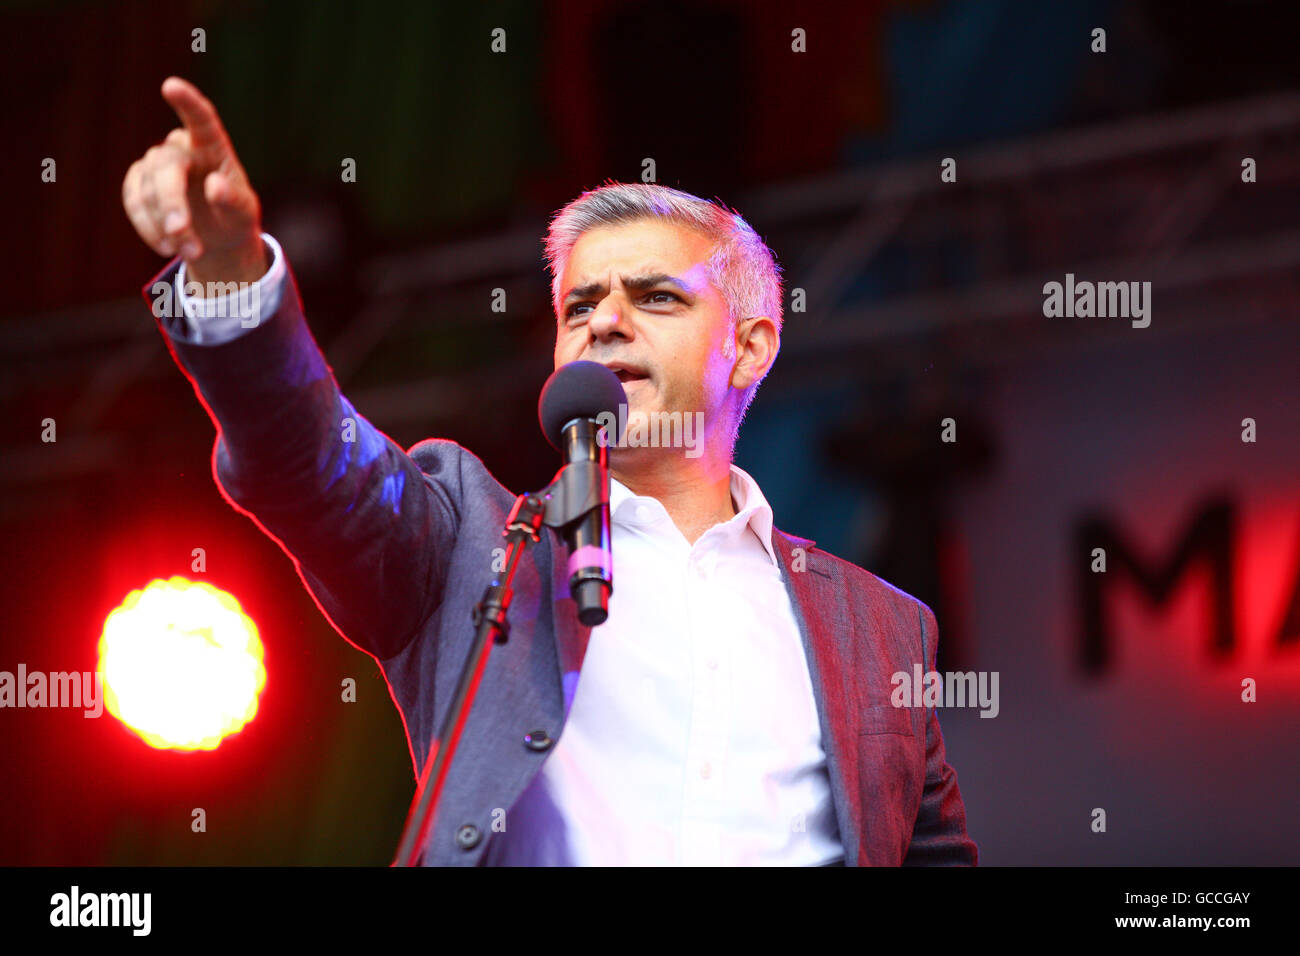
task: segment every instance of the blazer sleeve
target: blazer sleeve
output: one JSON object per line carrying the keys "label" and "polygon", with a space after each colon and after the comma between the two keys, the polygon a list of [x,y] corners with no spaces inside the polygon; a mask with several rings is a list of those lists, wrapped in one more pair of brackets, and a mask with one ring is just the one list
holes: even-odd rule
{"label": "blazer sleeve", "polygon": [[190,380],[217,430],[213,453],[213,475],[225,498],[283,547],[326,617],[346,639],[383,660],[396,654],[411,641],[441,602],[447,567],[460,518],[462,454],[455,443],[440,442],[422,455],[424,471],[405,451],[358,413],[343,395],[306,323],[292,271],[276,311],[233,340],[212,346],[187,342],[183,315],[172,314],[165,299],[152,294],[162,282],[173,282],[180,260],[176,259],[142,290],[174,358]]}
{"label": "blazer sleeve", "polygon": [[[978,848],[967,832],[965,808],[959,789],[955,770],[947,763],[944,743],[936,709],[930,707],[926,725],[926,774],[923,794],[909,847],[902,865],[978,865]],[[934,614],[926,605],[920,604],[920,631],[927,672],[936,670],[938,628]]]}

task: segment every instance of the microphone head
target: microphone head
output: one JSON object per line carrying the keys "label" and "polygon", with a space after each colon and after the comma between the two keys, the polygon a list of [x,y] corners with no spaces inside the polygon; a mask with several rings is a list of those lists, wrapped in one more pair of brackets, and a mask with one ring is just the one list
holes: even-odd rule
{"label": "microphone head", "polygon": [[[580,360],[563,365],[550,376],[542,390],[539,402],[539,420],[544,434],[553,447],[560,450],[564,425],[576,418],[598,419],[605,412],[617,419],[620,406],[627,403],[624,387],[614,372],[597,362]],[[619,436],[610,435],[611,442]]]}

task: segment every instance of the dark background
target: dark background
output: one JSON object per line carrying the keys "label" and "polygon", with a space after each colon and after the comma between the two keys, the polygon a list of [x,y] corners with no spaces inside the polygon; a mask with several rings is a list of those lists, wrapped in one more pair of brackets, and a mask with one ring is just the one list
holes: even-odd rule
{"label": "dark background", "polygon": [[[760,481],[781,526],[866,567],[936,608],[942,632],[940,668],[999,671],[1002,712],[991,721],[957,709],[940,714],[983,863],[1295,863],[1300,856],[1296,803],[1300,718],[1300,429],[1297,412],[1300,125],[1292,4],[889,0],[807,5],[769,1],[335,4],[249,2],[9,3],[0,24],[4,47],[5,290],[0,302],[0,522],[5,538],[0,671],[92,669],[105,615],[149,579],[190,574],[192,548],[207,550],[207,581],[236,595],[262,632],[269,678],[256,719],[212,753],[151,750],[116,720],[60,710],[0,710],[0,864],[386,864],[414,785],[401,723],[376,664],[329,628],[279,548],[223,501],[211,477],[212,426],[159,338],[138,290],[163,265],[133,234],[119,200],[126,167],[178,123],[157,91],[168,74],[190,78],[215,102],[295,272],[313,330],[354,406],[404,447],[432,434],[465,443],[514,491],[543,486],[556,465],[535,425],[536,393],[550,371],[553,329],[540,241],[552,211],[605,179],[636,181],[651,156],[660,182],[735,206],[769,242],[808,309],[788,314],[781,358],[749,414],[736,460]],[[1081,279],[1153,282],[1152,324],[1043,317],[1042,286],[1071,272]],[[1084,617],[1088,520],[1111,530],[1137,572],[1116,563],[1106,600],[1104,660]],[[1228,532],[1170,565],[1189,528],[1224,501]],[[1230,583],[1227,645],[1212,602],[1215,567]],[[1141,568],[1177,571],[1161,602]],[[357,703],[339,701],[343,678],[358,680]],[[192,808],[206,808],[208,832],[190,832]],[[1240,702],[1245,677],[1258,681],[1259,703]],[[357,182],[339,182],[343,157],[357,160]],[[957,159],[957,183],[939,181],[944,157]],[[938,441],[944,417],[957,421],[957,443]],[[1242,418],[1258,421],[1258,442],[1241,442]],[[57,420],[58,442],[40,441],[42,419]],[[1242,158],[1257,160],[1258,182],[1242,182]],[[494,288],[507,290],[508,311],[489,310]],[[490,51],[493,28],[506,29],[507,52]],[[1107,833],[1090,829],[1094,808],[1107,809]],[[57,160],[57,182],[40,181],[45,157]],[[1095,27],[1106,29],[1106,53],[1090,52]],[[806,30],[807,53],[791,52],[793,29]]]}

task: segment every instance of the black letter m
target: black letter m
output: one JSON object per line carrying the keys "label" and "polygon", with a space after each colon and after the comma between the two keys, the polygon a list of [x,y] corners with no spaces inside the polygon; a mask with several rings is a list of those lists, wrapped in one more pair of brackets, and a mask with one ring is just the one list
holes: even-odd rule
{"label": "black letter m", "polygon": [[[1082,618],[1081,663],[1085,672],[1096,675],[1104,671],[1111,661],[1110,635],[1104,610],[1104,589],[1115,581],[1115,572],[1126,572],[1152,604],[1164,604],[1196,556],[1206,559],[1213,579],[1208,598],[1213,628],[1211,651],[1219,656],[1230,652],[1235,644],[1235,612],[1232,590],[1235,563],[1234,540],[1236,517],[1232,501],[1223,495],[1206,501],[1181,539],[1171,559],[1162,566],[1154,562],[1154,569],[1138,560],[1108,518],[1090,515],[1077,522],[1074,537],[1074,559]],[[1105,550],[1107,572],[1092,572],[1092,553],[1097,547]]]}

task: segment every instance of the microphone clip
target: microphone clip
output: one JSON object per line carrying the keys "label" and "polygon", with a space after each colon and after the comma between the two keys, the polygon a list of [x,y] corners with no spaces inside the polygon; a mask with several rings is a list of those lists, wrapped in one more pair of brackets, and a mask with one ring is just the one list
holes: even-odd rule
{"label": "microphone clip", "polygon": [[604,429],[592,418],[576,418],[565,424],[562,434],[565,463],[541,495],[545,501],[544,523],[562,533],[570,542],[568,573],[571,592],[577,604],[579,620],[588,627],[604,623],[608,614],[608,599],[613,590],[608,517],[609,485],[607,440],[603,436]]}

